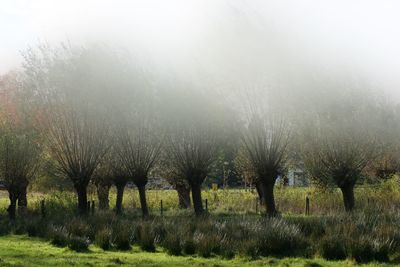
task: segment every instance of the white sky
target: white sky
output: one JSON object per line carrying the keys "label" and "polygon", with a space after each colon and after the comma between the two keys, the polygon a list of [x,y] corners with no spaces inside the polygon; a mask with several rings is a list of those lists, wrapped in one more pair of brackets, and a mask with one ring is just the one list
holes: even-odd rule
{"label": "white sky", "polygon": [[0,74],[18,66],[22,60],[19,52],[42,41],[56,43],[67,40],[75,43],[101,41],[122,44],[130,48],[137,54],[148,55],[160,65],[167,63],[186,68],[196,68],[198,64],[212,73],[220,73],[224,79],[237,82],[239,72],[240,79],[254,78],[255,73],[266,75],[275,68],[323,68],[338,70],[347,70],[365,76],[376,85],[382,87],[400,100],[400,1],[337,0],[333,1],[317,0],[306,0],[296,1],[280,0],[272,1],[264,0],[232,1],[206,0],[144,0],[140,1],[82,0],[0,0]]}

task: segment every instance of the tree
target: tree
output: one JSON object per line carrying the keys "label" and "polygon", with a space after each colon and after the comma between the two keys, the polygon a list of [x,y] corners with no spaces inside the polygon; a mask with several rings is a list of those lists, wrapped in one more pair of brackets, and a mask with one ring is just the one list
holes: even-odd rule
{"label": "tree", "polygon": [[113,183],[113,179],[114,177],[112,169],[109,162],[103,159],[96,169],[93,175],[92,181],[96,188],[99,204],[99,209],[104,210],[108,210],[109,208],[109,192],[111,187]]}
{"label": "tree", "polygon": [[32,117],[28,110],[32,111],[27,100],[24,96],[22,89],[20,85],[17,73],[12,73],[2,78],[0,83],[1,87],[1,100],[3,109],[0,114],[0,177],[4,182],[9,194],[10,203],[8,210],[10,219],[15,219],[17,202],[20,213],[27,209],[27,187],[31,181],[36,175],[40,165],[41,149],[38,135],[33,126],[32,121]]}
{"label": "tree", "polygon": [[107,76],[103,74],[104,69],[99,69],[99,60],[104,54],[99,50],[65,45],[55,48],[44,45],[34,50],[28,50],[25,54],[24,70],[25,76],[25,85],[36,98],[40,113],[37,119],[37,123],[45,139],[47,148],[57,165],[58,172],[62,173],[71,180],[77,193],[79,212],[83,214],[87,212],[87,187],[95,170],[110,147],[109,123],[107,115],[107,103],[103,101],[110,89],[107,82]]}
{"label": "tree", "polygon": [[[116,151],[114,151],[114,159],[110,159],[112,162],[111,168],[112,170],[112,181],[115,186],[117,190],[117,193],[115,206],[115,210],[117,214],[121,214],[122,212],[122,207],[124,192],[126,186],[128,182],[131,178],[129,173],[127,169],[122,161],[121,154]],[[116,141],[116,148],[113,149],[118,149],[118,141]]]}
{"label": "tree", "polygon": [[288,124],[282,119],[267,118],[263,113],[252,113],[249,121],[245,128],[242,139],[244,150],[245,150],[249,161],[256,175],[257,182],[259,182],[262,189],[258,190],[264,197],[266,212],[269,216],[275,216],[277,212],[274,195],[274,188],[277,178],[282,175],[285,167],[287,150],[290,136],[290,132]]}
{"label": "tree", "polygon": [[237,154],[234,162],[236,171],[241,175],[246,188],[247,185],[251,186],[255,186],[257,192],[260,205],[264,205],[265,204],[265,200],[263,188],[259,179],[258,179],[250,161],[249,160],[246,153],[242,148],[241,150],[239,150]]}
{"label": "tree", "polygon": [[192,90],[178,90],[176,91],[168,91],[169,97],[165,97],[165,109],[163,113],[166,115],[164,121],[166,125],[165,153],[168,158],[170,168],[177,177],[184,177],[191,189],[193,207],[196,215],[200,215],[204,212],[201,194],[201,186],[209,173],[213,164],[216,160],[227,136],[225,131],[227,131],[226,123],[223,119],[226,111],[222,105],[219,105],[213,95],[200,90],[196,91]]}
{"label": "tree", "polygon": [[377,150],[377,117],[375,102],[371,99],[357,95],[341,94],[337,93],[336,98],[330,105],[325,105],[313,112],[310,112],[307,120],[304,124],[303,133],[304,137],[301,141],[303,145],[303,156],[306,169],[314,182],[318,185],[324,187],[338,187],[342,193],[345,211],[349,212],[353,210],[355,206],[354,188],[362,176],[366,166],[375,158]]}
{"label": "tree", "polygon": [[142,212],[144,217],[148,216],[148,211],[145,187],[148,181],[148,177],[150,172],[154,167],[161,151],[162,138],[157,128],[157,119],[151,115],[139,112],[140,113],[135,113],[127,119],[122,119],[120,126],[116,134],[115,151],[121,165],[122,175],[120,177],[120,184],[116,183],[118,189],[119,184],[122,191],[126,183],[126,179],[132,180],[138,188]]}
{"label": "tree", "polygon": [[179,206],[182,209],[186,209],[190,208],[191,204],[190,195],[190,187],[187,181],[184,176],[178,172],[169,164],[169,159],[168,155],[164,155],[163,158],[163,162],[161,165],[161,169],[162,177],[166,179],[173,187],[177,192],[178,196]]}
{"label": "tree", "polygon": [[9,193],[10,205],[8,209],[9,215],[11,219],[15,218],[17,200],[19,209],[22,212],[27,208],[27,187],[36,174],[40,163],[40,148],[33,133],[22,130],[10,125],[2,125],[2,128],[0,138],[0,172],[8,192]]}

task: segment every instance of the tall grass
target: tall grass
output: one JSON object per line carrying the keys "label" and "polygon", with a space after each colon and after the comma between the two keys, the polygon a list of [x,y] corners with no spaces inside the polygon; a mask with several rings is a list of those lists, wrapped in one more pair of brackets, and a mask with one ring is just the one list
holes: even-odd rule
{"label": "tall grass", "polygon": [[[83,217],[76,215],[76,200],[73,192],[53,192],[45,195],[36,193],[29,194],[29,211],[28,216],[9,223],[5,209],[7,201],[2,198],[0,202],[3,206],[0,215],[0,234],[27,234],[48,239],[55,245],[68,247],[78,251],[86,251],[90,243],[97,245],[105,250],[128,250],[135,245],[147,251],[163,250],[173,255],[194,254],[204,257],[220,256],[230,258],[236,255],[252,258],[267,256],[301,256],[306,257],[321,256],[328,259],[338,259],[349,258],[358,262],[379,261],[388,261],[400,253],[400,215],[397,211],[400,207],[400,190],[396,180],[391,180],[374,187],[360,187],[356,190],[357,208],[351,215],[343,212],[341,197],[338,191],[322,192],[314,188],[289,188],[277,187],[276,194],[278,207],[282,214],[281,218],[267,218],[256,213],[256,192],[235,189],[214,191],[204,190],[203,197],[208,200],[209,215],[201,218],[194,217],[191,210],[185,211],[178,210],[176,192],[171,190],[162,191],[150,189],[147,195],[152,216],[146,220],[142,220],[138,205],[139,201],[136,189],[127,189],[124,200],[124,213],[118,217],[112,210],[99,212]],[[311,216],[303,216],[306,193],[311,197]],[[46,205],[46,217],[41,219],[40,202],[44,198]],[[162,198],[165,216],[160,216],[159,202]],[[114,204],[115,192],[111,192],[111,203]]]}

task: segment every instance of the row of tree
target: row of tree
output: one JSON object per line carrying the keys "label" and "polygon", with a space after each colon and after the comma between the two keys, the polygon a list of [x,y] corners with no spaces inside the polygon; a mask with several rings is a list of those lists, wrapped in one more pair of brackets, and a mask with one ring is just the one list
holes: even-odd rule
{"label": "row of tree", "polygon": [[181,207],[189,208],[191,193],[194,211],[198,216],[204,212],[201,195],[202,184],[221,155],[235,152],[237,165],[243,175],[251,176],[270,216],[277,214],[274,196],[274,187],[277,179],[283,176],[288,167],[301,166],[318,186],[337,186],[342,192],[346,211],[351,211],[355,205],[354,188],[367,171],[373,172],[375,177],[385,178],[397,172],[396,135],[400,118],[395,106],[363,92],[343,89],[326,98],[318,98],[307,106],[285,105],[266,93],[266,88],[227,92],[205,89],[194,83],[173,81],[158,73],[146,70],[125,52],[102,47],[75,47],[68,45],[53,47],[44,45],[26,52],[23,70],[2,76],[1,87],[0,179],[4,181],[10,196],[9,215],[15,217],[17,203],[22,212],[27,206],[26,191],[30,181],[42,173],[44,165],[54,178],[69,177],[77,194],[79,213],[87,213],[87,189],[90,182],[96,184],[100,209],[109,208],[108,196],[111,185],[117,188],[116,212],[121,213],[124,189],[129,180],[138,187],[143,217],[148,215],[145,188],[150,175],[158,174],[168,180],[177,190]]}

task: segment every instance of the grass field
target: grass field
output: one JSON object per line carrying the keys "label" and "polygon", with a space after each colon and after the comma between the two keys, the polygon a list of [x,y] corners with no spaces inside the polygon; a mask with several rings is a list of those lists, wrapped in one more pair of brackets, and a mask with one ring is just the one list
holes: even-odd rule
{"label": "grass field", "polygon": [[[30,192],[28,196],[28,214],[14,222],[8,220],[6,209],[9,202],[6,191],[0,191],[0,266],[309,266],[398,266],[400,262],[400,216],[398,212],[400,205],[400,188],[398,180],[391,180],[377,186],[359,187],[356,191],[356,211],[351,214],[344,213],[340,192],[336,191],[325,192],[312,188],[276,188],[276,203],[283,216],[272,220],[261,215],[264,209],[256,204],[257,195],[256,191],[235,189],[212,191],[205,188],[202,198],[208,200],[209,215],[200,219],[193,217],[193,210],[179,210],[177,196],[175,190],[148,190],[147,195],[151,216],[145,220],[141,218],[137,189],[127,189],[124,198],[124,214],[118,217],[113,211],[99,212],[82,217],[76,214],[76,197],[74,192],[52,192],[46,193]],[[304,203],[307,193],[311,199],[311,216],[304,216]],[[41,219],[40,200],[46,200],[46,217]],[[111,190],[109,207],[113,209],[115,201],[115,190]],[[96,200],[96,195],[89,191],[89,199]],[[163,200],[163,217],[160,216],[160,204]],[[192,253],[186,250],[188,246],[193,248]],[[86,247],[81,251],[76,246]]]}
{"label": "grass field", "polygon": [[[312,187],[284,187],[276,186],[275,191],[276,204],[279,211],[285,214],[304,214],[305,202],[305,198],[308,193],[310,200],[310,212],[314,215],[325,215],[343,213],[343,206],[341,193],[337,190],[326,192],[320,190]],[[226,214],[252,214],[263,211],[261,207],[257,206],[257,194],[255,190],[233,189],[213,191],[205,188],[202,193],[203,200],[208,200],[208,210],[213,213],[217,214],[221,213]],[[357,187],[355,191],[356,197],[356,209],[365,212],[373,210],[374,212],[385,210],[387,211],[400,209],[400,184],[397,178],[377,186]],[[178,198],[175,190],[147,190],[147,199],[150,212],[154,215],[160,215],[160,202],[163,201],[164,215],[175,215],[178,210]],[[35,209],[39,207],[39,200],[44,199],[48,202],[55,204],[55,208],[63,207],[64,211],[68,211],[75,210],[76,200],[76,196],[74,192],[61,192],[55,191],[44,194],[35,192],[28,194],[28,204],[30,209]],[[123,205],[124,209],[128,212],[140,211],[139,196],[136,188],[126,188],[124,196]],[[9,203],[7,191],[0,191],[0,214],[4,213]],[[116,192],[113,187],[110,194],[110,204],[111,210],[115,205]],[[89,200],[97,200],[94,188],[89,188],[88,193]]]}
{"label": "grass field", "polygon": [[84,253],[79,253],[72,251],[67,248],[57,248],[42,240],[25,236],[14,236],[5,236],[0,238],[0,266],[106,266],[175,266],[200,266],[204,267],[209,266],[217,267],[230,266],[290,266],[307,267],[330,266],[334,267],[347,266],[397,266],[393,264],[371,263],[363,265],[356,264],[351,261],[328,261],[320,259],[284,258],[280,259],[276,258],[264,258],[256,260],[251,260],[244,258],[235,258],[231,260],[227,260],[219,258],[214,258],[206,259],[198,257],[176,256],[170,256],[160,250],[155,253],[142,252],[135,246],[132,250],[124,252],[110,251],[104,251],[94,246],[90,246],[90,252]]}

